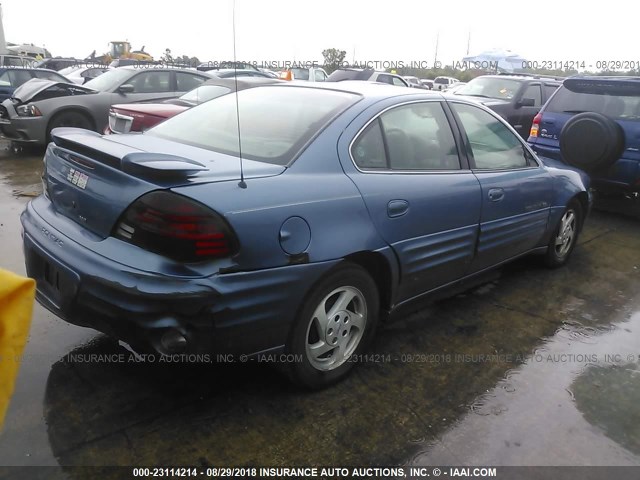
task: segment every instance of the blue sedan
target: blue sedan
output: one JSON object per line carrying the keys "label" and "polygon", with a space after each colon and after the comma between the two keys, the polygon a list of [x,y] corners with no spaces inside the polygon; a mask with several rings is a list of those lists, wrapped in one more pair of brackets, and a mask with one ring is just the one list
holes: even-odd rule
{"label": "blue sedan", "polygon": [[537,252],[550,268],[567,263],[591,203],[586,175],[568,166],[538,158],[507,123],[483,106],[447,95],[362,82],[342,82],[317,86],[288,84],[263,86],[216,98],[170,119],[143,134],[103,136],[80,128],[57,128],[44,157],[44,194],[30,202],[22,216],[26,262],[29,275],[37,280],[37,300],[68,322],[104,331],[139,349],[162,354],[288,354],[287,370],[293,382],[318,389],[344,377],[373,338],[377,323],[402,307],[520,256]]}

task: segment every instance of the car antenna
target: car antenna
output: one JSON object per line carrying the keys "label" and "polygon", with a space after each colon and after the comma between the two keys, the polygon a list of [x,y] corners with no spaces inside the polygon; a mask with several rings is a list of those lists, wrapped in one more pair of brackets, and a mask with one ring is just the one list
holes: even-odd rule
{"label": "car antenna", "polygon": [[239,107],[238,90],[237,63],[236,48],[235,11],[236,1],[233,0],[233,13],[232,17],[233,31],[233,47],[234,69],[235,94],[238,137],[238,143],[240,163],[240,181],[238,185],[241,189],[246,189],[247,185],[244,179],[242,149],[241,140]]}

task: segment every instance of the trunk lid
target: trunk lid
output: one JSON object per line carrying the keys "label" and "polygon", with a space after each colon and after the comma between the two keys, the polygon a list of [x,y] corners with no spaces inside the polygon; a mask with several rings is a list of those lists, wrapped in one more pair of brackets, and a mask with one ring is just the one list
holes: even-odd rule
{"label": "trunk lid", "polygon": [[[51,142],[45,154],[44,179],[45,192],[57,212],[75,221],[102,238],[109,236],[117,220],[131,203],[144,194],[154,190],[204,183],[230,181],[239,181],[240,175],[239,158],[140,134],[103,136],[91,131],[73,128],[53,129]],[[245,179],[279,175],[286,167],[243,159]]]}

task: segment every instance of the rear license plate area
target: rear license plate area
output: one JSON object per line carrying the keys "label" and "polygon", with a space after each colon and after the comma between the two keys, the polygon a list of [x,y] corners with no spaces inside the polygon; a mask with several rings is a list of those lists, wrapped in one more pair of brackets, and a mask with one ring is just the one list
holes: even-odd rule
{"label": "rear license plate area", "polygon": [[28,275],[36,280],[38,294],[42,296],[55,307],[61,310],[66,309],[76,297],[79,283],[79,275],[51,259],[33,245],[27,245],[25,251],[27,262],[27,269]]}

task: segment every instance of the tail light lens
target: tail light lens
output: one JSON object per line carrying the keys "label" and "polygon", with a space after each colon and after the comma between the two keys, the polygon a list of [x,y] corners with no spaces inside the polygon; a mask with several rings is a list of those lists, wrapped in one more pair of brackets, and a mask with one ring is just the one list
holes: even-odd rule
{"label": "tail light lens", "polygon": [[534,117],[530,131],[530,137],[536,137],[538,136],[539,128],[542,116],[542,115],[543,114],[539,113]]}
{"label": "tail light lens", "polygon": [[113,236],[145,249],[178,261],[189,262],[198,262],[231,256],[237,252],[238,242],[230,227],[220,215],[201,204],[174,193],[163,191],[156,191],[144,195],[134,202],[124,213],[115,227]]}

